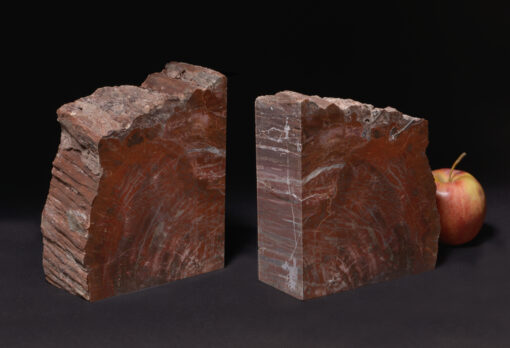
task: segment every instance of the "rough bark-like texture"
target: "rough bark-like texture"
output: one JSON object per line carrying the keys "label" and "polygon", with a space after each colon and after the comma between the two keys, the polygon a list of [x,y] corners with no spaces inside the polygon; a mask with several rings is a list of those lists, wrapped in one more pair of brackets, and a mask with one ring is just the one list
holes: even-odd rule
{"label": "rough bark-like texture", "polygon": [[440,226],[435,200],[435,187],[425,152],[428,142],[427,120],[406,116],[392,108],[379,109],[369,105],[345,99],[311,97],[287,91],[257,98],[255,105],[256,122],[259,267],[259,279],[299,299],[308,299],[358,287],[367,284],[430,270],[435,267]]}
{"label": "rough bark-like texture", "polygon": [[49,282],[92,301],[119,294],[222,268],[224,263],[224,214],[226,123],[226,78],[215,71],[183,63],[169,63],[163,72],[150,75],[141,87],[125,86],[100,88],[91,95],[61,107],[57,112],[62,129],[61,142],[53,166],[50,189],[42,217],[44,271]]}

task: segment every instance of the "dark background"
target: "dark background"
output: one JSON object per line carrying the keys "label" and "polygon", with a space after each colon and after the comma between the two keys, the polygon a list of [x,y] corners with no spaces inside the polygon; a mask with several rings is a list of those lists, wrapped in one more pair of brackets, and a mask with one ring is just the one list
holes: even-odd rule
{"label": "dark background", "polygon": [[[317,1],[285,4],[236,2],[226,7],[216,2],[156,5],[145,3],[94,6],[28,7],[3,15],[15,17],[15,26],[4,29],[4,84],[10,89],[2,103],[8,107],[2,117],[2,182],[0,188],[0,346],[106,346],[110,347],[143,346],[322,346],[504,347],[510,339],[509,263],[510,189],[509,179],[510,115],[508,104],[510,48],[510,7],[507,3],[438,1],[323,4]],[[96,88],[107,85],[140,84],[149,73],[161,70],[167,61],[182,61],[215,69],[228,76],[228,119],[226,269],[159,287],[90,304],[45,283],[41,263],[40,215],[49,186],[51,164],[57,149],[60,131],[54,111],[61,105],[92,93]],[[428,150],[431,168],[448,167],[463,150],[469,154],[459,167],[474,174],[485,188],[488,201],[487,221],[477,239],[465,247],[441,247],[436,271],[305,302],[301,302],[257,281],[254,119],[254,98],[286,89],[323,96],[350,98],[382,107],[390,105],[405,113],[429,119],[430,144]]]}

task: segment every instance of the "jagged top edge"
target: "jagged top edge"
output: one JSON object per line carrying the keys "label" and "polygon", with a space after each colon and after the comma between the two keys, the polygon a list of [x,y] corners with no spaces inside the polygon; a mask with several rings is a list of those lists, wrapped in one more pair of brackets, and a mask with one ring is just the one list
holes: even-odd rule
{"label": "jagged top edge", "polygon": [[[185,96],[175,96],[141,87],[129,85],[120,86],[108,86],[99,88],[90,95],[63,105],[57,110],[58,120],[62,125],[70,128],[71,124],[79,127],[75,131],[84,131],[90,135],[94,142],[112,132],[128,129],[135,119],[159,108],[168,100],[174,98],[181,99]],[[211,89],[226,78],[223,74],[208,68],[181,62],[168,62],[162,73],[171,79],[181,80],[201,89]]]}
{"label": "jagged top edge", "polygon": [[73,102],[61,106],[57,111],[59,122],[65,126],[70,126],[70,123],[77,126],[97,140],[113,131],[118,130],[127,129],[136,118],[142,115],[150,113],[155,109],[162,106],[170,97],[166,94],[154,91],[135,86],[127,85],[103,87],[99,88],[90,95],[79,99]]}
{"label": "jagged top edge", "polygon": [[200,88],[207,89],[212,87],[221,80],[226,79],[225,75],[211,69],[197,65],[188,64],[188,63],[172,61],[166,64],[163,73],[170,78],[177,79],[192,83]]}
{"label": "jagged top edge", "polygon": [[362,103],[351,99],[345,98],[322,97],[315,95],[311,96],[292,91],[287,90],[271,95],[258,96],[255,101],[268,102],[273,102],[278,101],[290,103],[300,103],[306,100],[313,102],[322,109],[325,109],[332,105],[336,105],[340,110],[347,110],[353,107],[365,108],[370,113],[377,113],[383,111],[401,114],[404,120],[421,120],[421,118],[411,116],[404,114],[392,107],[379,108],[367,103]]}

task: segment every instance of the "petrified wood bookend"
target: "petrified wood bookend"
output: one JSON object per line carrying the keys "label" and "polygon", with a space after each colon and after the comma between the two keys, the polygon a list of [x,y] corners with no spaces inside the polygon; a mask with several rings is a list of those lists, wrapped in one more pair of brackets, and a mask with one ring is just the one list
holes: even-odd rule
{"label": "petrified wood bookend", "polygon": [[141,87],[125,86],[100,88],[91,95],[63,106],[57,111],[62,130],[61,141],[53,166],[49,195],[42,214],[43,252],[43,265],[46,277],[50,283],[92,301],[119,294],[222,268],[224,263],[224,217],[226,118],[226,77],[215,71],[182,63],[169,63],[163,72],[150,75]]}
{"label": "petrified wood bookend", "polygon": [[312,97],[288,91],[260,97],[255,101],[258,210],[259,280],[300,299],[308,299],[358,287],[366,284],[430,270],[435,267],[440,226],[435,200],[435,187],[425,152],[428,141],[426,120],[407,116],[392,108],[379,109],[369,105],[343,99]]}

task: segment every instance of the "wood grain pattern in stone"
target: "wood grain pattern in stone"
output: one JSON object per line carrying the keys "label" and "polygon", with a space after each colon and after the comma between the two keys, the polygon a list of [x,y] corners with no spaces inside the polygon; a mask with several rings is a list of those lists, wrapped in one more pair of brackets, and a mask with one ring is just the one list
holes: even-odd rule
{"label": "wood grain pattern in stone", "polygon": [[425,271],[435,268],[439,230],[439,219],[434,199],[435,189],[425,152],[428,141],[426,120],[407,116],[392,108],[379,109],[370,105],[344,99],[311,97],[289,91],[270,96],[259,97],[256,101],[256,122],[259,265],[259,279],[299,299],[308,299],[358,287],[367,284]]}
{"label": "wood grain pattern in stone", "polygon": [[150,75],[141,87],[127,86],[100,88],[90,96],[62,106],[57,113],[62,129],[61,143],[53,167],[49,193],[42,217],[44,271],[49,282],[92,301],[152,286],[222,268],[224,261],[224,215],[226,124],[226,78],[215,71],[183,63],[169,63],[163,72]]}

